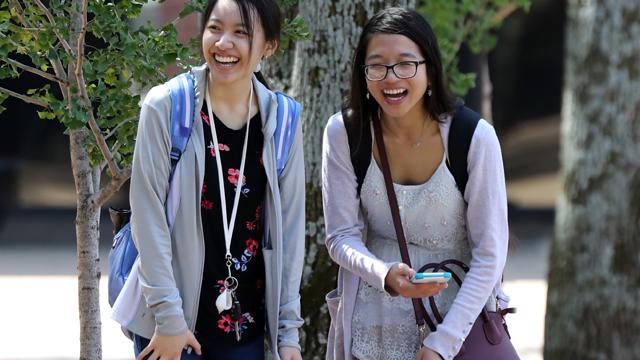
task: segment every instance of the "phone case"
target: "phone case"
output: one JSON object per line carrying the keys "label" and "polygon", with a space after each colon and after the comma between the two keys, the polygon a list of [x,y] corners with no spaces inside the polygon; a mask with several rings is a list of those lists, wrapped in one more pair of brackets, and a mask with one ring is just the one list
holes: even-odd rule
{"label": "phone case", "polygon": [[415,275],[411,280],[412,283],[428,283],[435,282],[444,283],[449,281],[451,277],[449,275],[448,277],[443,274],[442,276],[435,276],[418,279],[415,278]]}

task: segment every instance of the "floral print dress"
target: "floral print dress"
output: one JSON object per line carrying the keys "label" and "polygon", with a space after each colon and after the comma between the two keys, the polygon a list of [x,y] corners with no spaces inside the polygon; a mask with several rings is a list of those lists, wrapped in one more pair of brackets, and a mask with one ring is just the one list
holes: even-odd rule
{"label": "floral print dress", "polygon": [[[262,161],[263,135],[261,119],[259,113],[253,117],[250,124],[244,179],[239,179],[240,167],[246,129],[246,125],[240,129],[234,130],[227,127],[214,115],[214,119],[209,120],[206,101],[201,110],[201,118],[203,122],[205,146],[205,173],[201,201],[201,210],[205,243],[205,260],[198,315],[195,334],[204,349],[243,345],[263,336],[265,323],[265,303],[264,294],[265,274],[261,246],[263,234],[262,223],[262,206],[265,194],[267,180]],[[218,313],[215,303],[218,296],[224,289],[223,284],[228,272],[225,259],[226,250],[223,230],[216,159],[211,131],[212,120],[217,134],[222,167],[227,208],[227,217],[231,215],[236,186],[238,182],[243,181],[231,245],[232,263],[232,275],[237,278],[239,284],[236,294],[242,308],[242,319],[236,324],[231,318],[231,310]],[[240,342],[236,341],[235,333],[237,325],[242,336]]]}

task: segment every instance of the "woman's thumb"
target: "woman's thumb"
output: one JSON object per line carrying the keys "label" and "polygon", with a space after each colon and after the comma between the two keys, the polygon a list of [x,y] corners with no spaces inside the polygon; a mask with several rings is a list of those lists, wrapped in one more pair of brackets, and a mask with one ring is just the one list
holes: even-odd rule
{"label": "woman's thumb", "polygon": [[412,268],[407,265],[408,264],[401,263],[400,265],[399,263],[398,269],[401,275],[410,277],[414,276],[415,272]]}

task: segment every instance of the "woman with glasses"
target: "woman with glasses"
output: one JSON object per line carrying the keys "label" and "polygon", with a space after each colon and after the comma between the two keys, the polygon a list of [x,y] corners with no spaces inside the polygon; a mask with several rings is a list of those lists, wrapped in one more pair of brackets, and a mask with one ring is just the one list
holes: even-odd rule
{"label": "woman with glasses", "polygon": [[[447,89],[436,38],[429,24],[415,11],[390,7],[378,13],[364,27],[353,60],[350,93],[345,110],[330,117],[324,133],[322,176],[327,248],[331,257],[340,267],[338,288],[326,295],[332,320],[329,336],[327,359],[394,359],[421,360],[452,359],[458,352],[482,308],[495,306],[496,295],[506,300],[500,289],[500,280],[506,258],[508,234],[505,185],[500,147],[494,130],[486,121],[480,120],[473,134],[468,156],[468,180],[464,194],[459,190],[447,163],[447,138],[456,102]],[[440,283],[414,283],[410,280],[416,271],[402,262],[387,196],[380,158],[372,128],[374,121],[379,123],[393,181],[402,225],[407,239],[409,256],[413,264],[418,266],[454,258],[469,264],[471,268],[461,288]],[[424,298],[435,294],[438,307],[445,316],[443,323],[423,338],[417,330],[411,298]],[[361,146],[371,150],[363,180],[359,184],[357,167],[351,157]],[[347,136],[347,128],[355,129],[356,140]]]}

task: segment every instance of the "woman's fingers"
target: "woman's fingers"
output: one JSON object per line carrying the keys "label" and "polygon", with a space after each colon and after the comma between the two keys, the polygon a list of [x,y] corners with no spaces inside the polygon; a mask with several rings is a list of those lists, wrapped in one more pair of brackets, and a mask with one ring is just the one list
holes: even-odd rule
{"label": "woman's fingers", "polygon": [[420,298],[432,296],[436,295],[443,289],[447,287],[447,283],[424,283],[414,284],[410,282],[407,282],[407,285],[404,286],[404,293],[401,293],[402,296],[413,298]]}
{"label": "woman's fingers", "polygon": [[146,356],[153,352],[153,348],[149,345],[143,349],[136,358],[136,360],[144,360]]}
{"label": "woman's fingers", "polygon": [[189,332],[189,336],[187,341],[187,345],[189,345],[197,355],[202,355],[201,352],[201,346],[193,334],[194,333]]}

